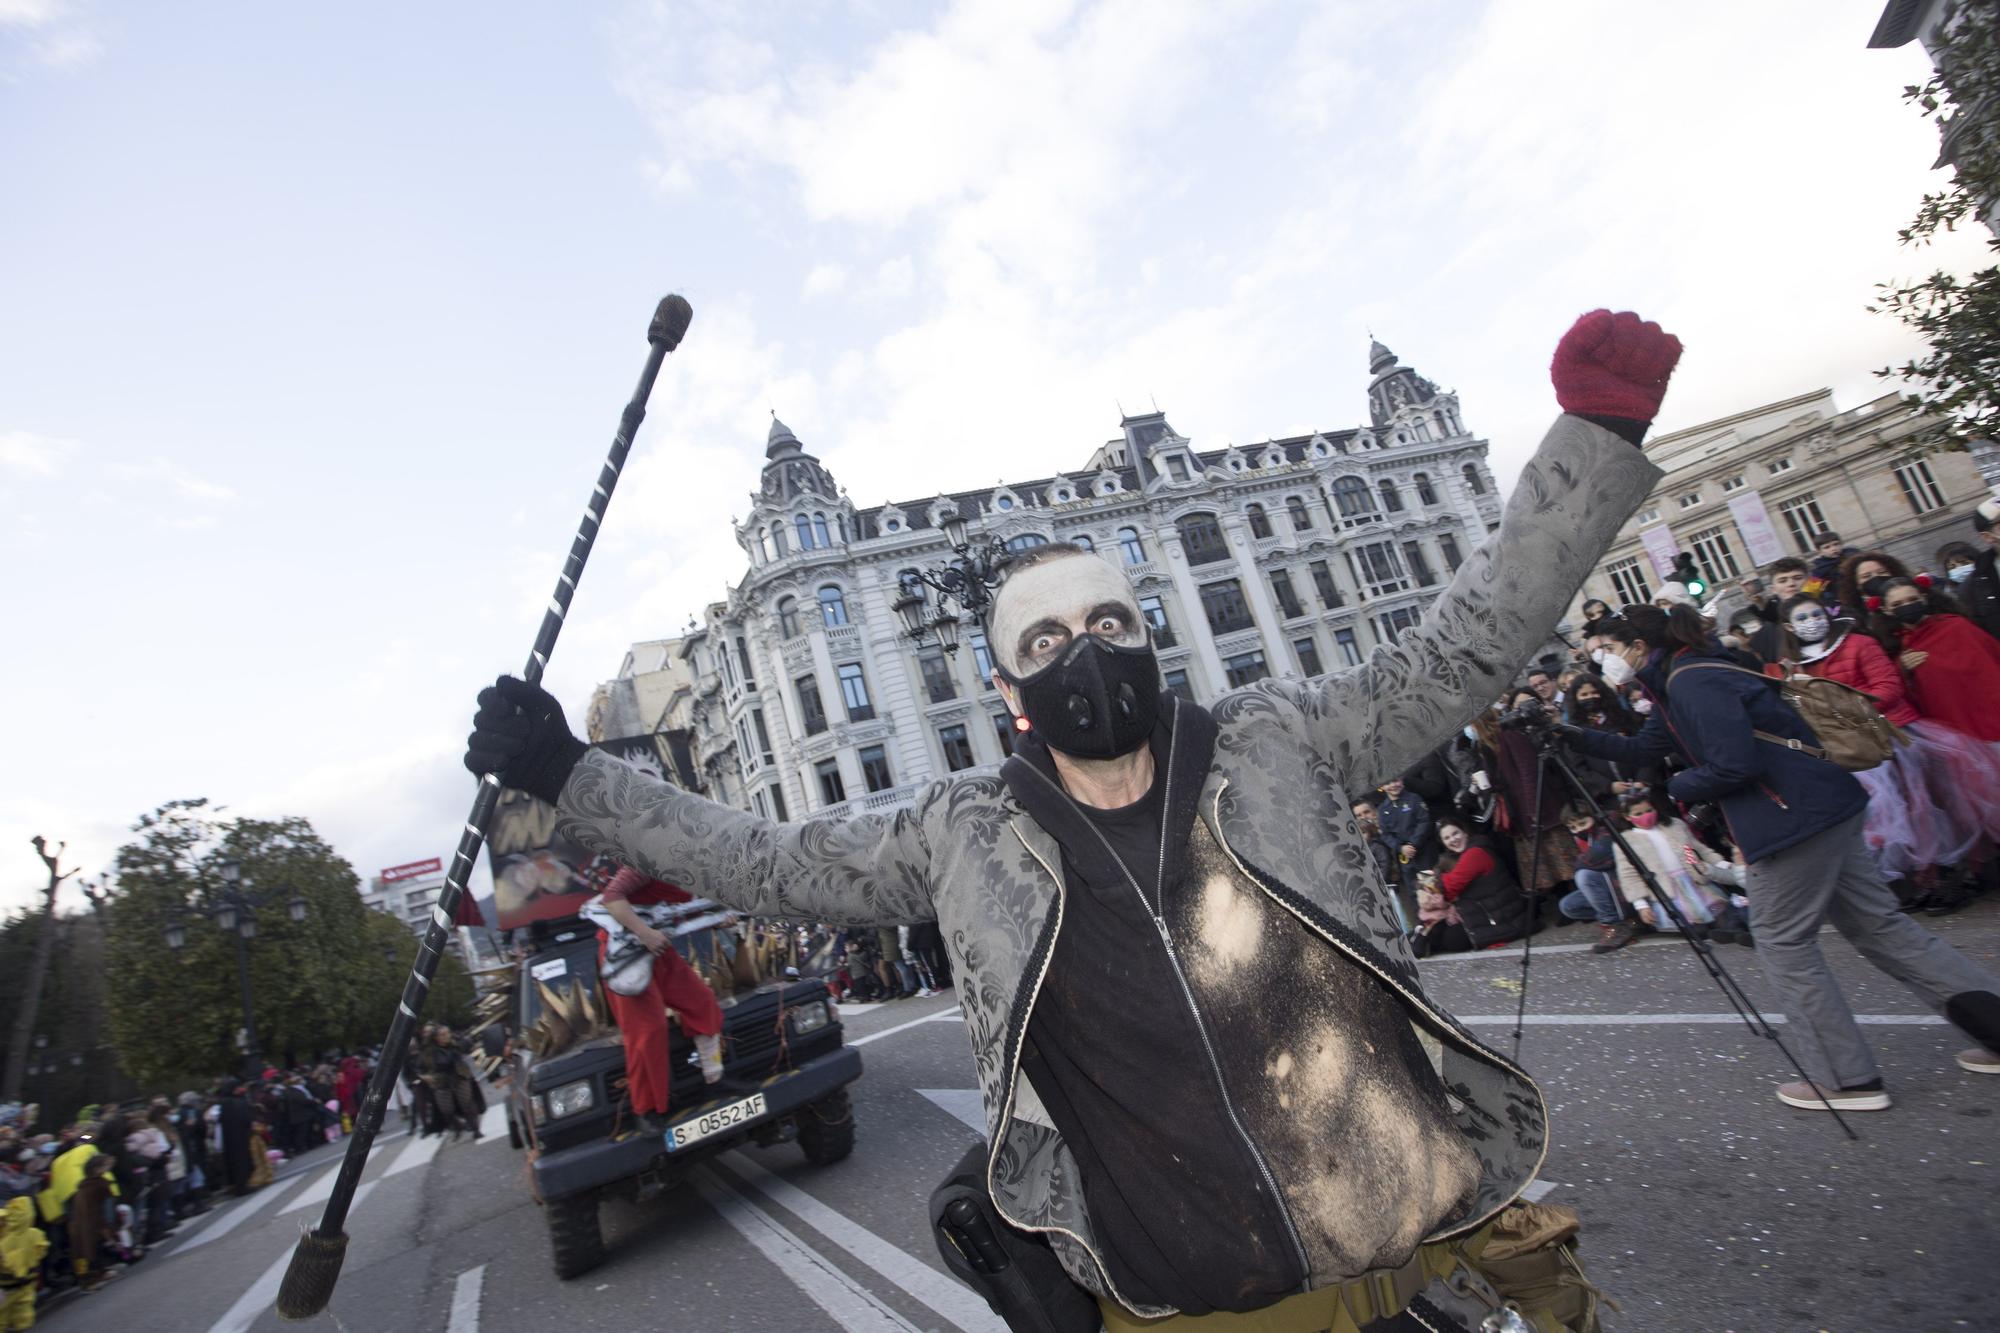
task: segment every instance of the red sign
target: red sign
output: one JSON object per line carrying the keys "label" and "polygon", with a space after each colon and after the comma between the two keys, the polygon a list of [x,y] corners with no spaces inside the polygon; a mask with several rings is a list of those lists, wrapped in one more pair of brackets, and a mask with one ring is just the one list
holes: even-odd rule
{"label": "red sign", "polygon": [[441,872],[441,858],[434,857],[427,860],[399,865],[382,870],[379,875],[380,883],[393,883]]}

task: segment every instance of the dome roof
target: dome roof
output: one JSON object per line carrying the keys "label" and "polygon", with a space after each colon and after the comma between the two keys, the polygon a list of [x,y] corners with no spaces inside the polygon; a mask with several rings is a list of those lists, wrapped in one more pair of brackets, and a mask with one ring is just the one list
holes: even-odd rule
{"label": "dome roof", "polygon": [[1371,375],[1381,375],[1396,366],[1397,359],[1394,353],[1378,340],[1371,340],[1369,355],[1369,371]]}

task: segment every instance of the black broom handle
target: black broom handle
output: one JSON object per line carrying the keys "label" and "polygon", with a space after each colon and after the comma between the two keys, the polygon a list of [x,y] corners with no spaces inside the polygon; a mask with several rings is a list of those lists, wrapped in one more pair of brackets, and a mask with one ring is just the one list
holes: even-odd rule
{"label": "black broom handle", "polygon": [[[322,1310],[330,1297],[345,1247],[344,1222],[384,1115],[387,1101],[405,1062],[409,1040],[450,933],[465,886],[499,800],[501,782],[494,773],[481,776],[476,797],[463,828],[446,883],[439,896],[371,1078],[331,1194],[317,1226],[302,1237],[279,1293],[277,1308],[284,1318],[305,1318]],[[677,348],[692,318],[687,300],[672,294],[661,301],[649,329],[649,355],[596,482],[522,674],[529,683],[539,682],[552,652],[665,356]]]}

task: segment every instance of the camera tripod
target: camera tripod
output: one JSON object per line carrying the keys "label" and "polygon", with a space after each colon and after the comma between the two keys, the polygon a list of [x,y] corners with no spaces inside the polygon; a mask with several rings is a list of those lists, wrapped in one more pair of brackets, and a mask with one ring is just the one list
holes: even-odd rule
{"label": "camera tripod", "polygon": [[1572,792],[1582,800],[1646,884],[1658,909],[1664,912],[1733,1009],[1753,1034],[1770,1040],[1803,1081],[1811,1087],[1851,1141],[1860,1138],[1805,1070],[1718,956],[1711,941],[1694,935],[1678,904],[1627,841],[1596,798],[1580,780],[1559,749],[1561,734],[1553,719],[1539,712],[1537,719],[1524,718],[1514,727],[1536,748],[1537,758],[1531,821],[1535,830],[1535,846],[1521,891],[1528,904],[1528,929],[1523,938],[1522,973],[1513,1037],[1515,1062],[1519,1064],[1538,904],[1536,888],[1542,852],[1541,810],[1548,771],[1553,767]]}

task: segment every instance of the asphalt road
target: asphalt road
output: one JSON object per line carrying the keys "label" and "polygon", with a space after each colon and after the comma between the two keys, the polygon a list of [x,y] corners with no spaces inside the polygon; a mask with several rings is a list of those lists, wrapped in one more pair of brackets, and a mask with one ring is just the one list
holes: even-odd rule
{"label": "asphalt road", "polygon": [[[2000,1299],[1994,1293],[2000,1078],[1969,1076],[1950,1060],[1964,1041],[1830,935],[1827,949],[1879,1051],[1896,1105],[1889,1113],[1851,1117],[1862,1140],[1847,1142],[1829,1116],[1781,1107],[1771,1089],[1791,1074],[1772,1044],[1747,1032],[1683,945],[1660,940],[1596,958],[1581,927],[1542,934],[1537,951],[1522,1056],[1549,1093],[1555,1139],[1536,1190],[1583,1213],[1586,1268],[1623,1306],[1610,1329],[1763,1332],[2000,1329]],[[388,1333],[565,1333],[577,1329],[932,1330],[999,1333],[999,1322],[941,1270],[923,1219],[928,1191],[975,1139],[978,1101],[961,1023],[949,996],[848,1012],[849,1039],[862,1042],[868,1072],[854,1089],[859,1141],[850,1160],[812,1169],[792,1145],[733,1153],[691,1185],[643,1205],[606,1205],[609,1263],[572,1283],[553,1278],[542,1220],[503,1132],[476,1143],[399,1138],[378,1144],[349,1227],[353,1240],[330,1312],[305,1327]],[[199,1219],[101,1293],[67,1300],[47,1313],[48,1328],[180,1333],[275,1333],[286,1326],[268,1309],[300,1224],[316,1216],[338,1158],[328,1149],[264,1192]],[[1517,953],[1426,961],[1426,986],[1503,1050],[1509,1044],[1521,970]],[[1988,965],[2000,968],[2000,901],[1930,924]],[[1755,997],[1761,994],[1753,953],[1732,947],[1723,955]]]}

